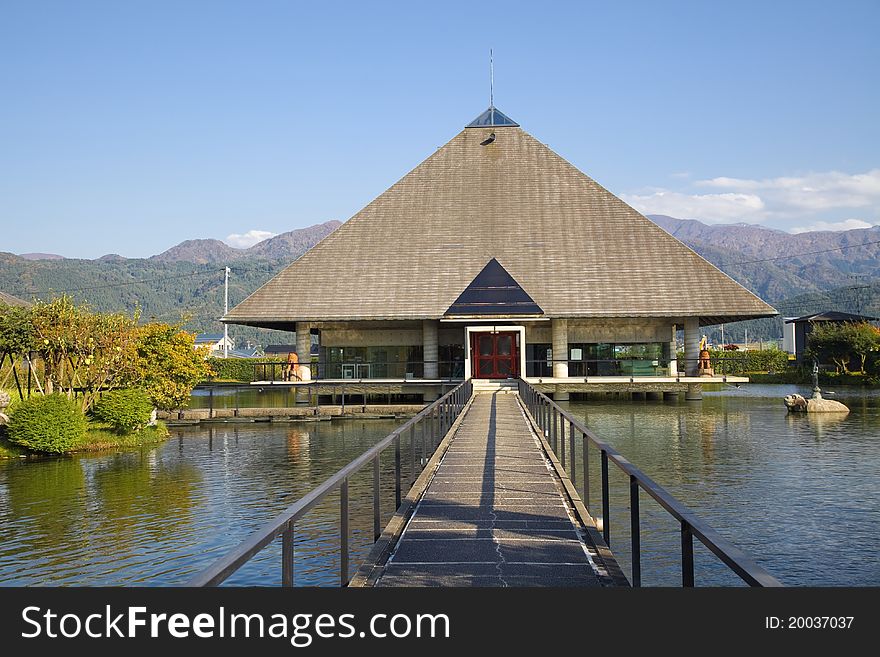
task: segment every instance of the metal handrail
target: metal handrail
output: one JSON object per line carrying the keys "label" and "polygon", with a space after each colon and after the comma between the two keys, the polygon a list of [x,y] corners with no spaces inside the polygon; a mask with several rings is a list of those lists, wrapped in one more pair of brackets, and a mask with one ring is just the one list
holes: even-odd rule
{"label": "metal handrail", "polygon": [[[463,381],[464,360],[414,360],[392,361],[365,360],[327,361],[314,359],[295,363],[300,367],[305,366],[311,369],[311,383],[316,383],[323,379],[332,379],[326,375],[328,370],[339,370],[340,376],[331,378],[335,380],[349,380],[344,378],[343,366],[365,366],[388,369],[396,374],[380,377],[366,377],[356,376],[350,377],[351,381],[369,380],[373,378],[388,378],[406,381],[406,374],[411,370],[414,374],[418,371],[424,374],[424,370],[427,365],[435,365],[438,369],[438,376],[430,378],[434,381]],[[285,360],[265,360],[253,363],[254,381],[284,381],[283,371],[293,364]],[[440,375],[440,369],[446,370],[445,375]],[[424,375],[417,378],[423,379]]]}
{"label": "metal handrail", "polygon": [[258,529],[252,535],[188,581],[185,586],[198,587],[219,585],[278,537],[282,538],[282,586],[294,586],[293,555],[294,523],[336,489],[340,489],[340,586],[346,586],[349,580],[349,509],[348,482],[352,476],[369,463],[373,462],[373,509],[374,541],[380,536],[380,476],[379,459],[382,452],[393,444],[395,451],[395,509],[400,508],[402,496],[401,436],[409,430],[411,460],[415,479],[416,447],[416,427],[421,423],[421,466],[427,463],[429,439],[432,453],[464,408],[472,393],[472,382],[468,380],[463,382],[431,404],[401,426]]}
{"label": "metal handrail", "polygon": [[[309,382],[300,387],[308,389],[308,386],[324,386],[325,391],[329,388],[325,395],[332,398],[329,406],[340,406],[344,415],[346,407],[368,406],[368,397],[385,397],[388,405],[392,403],[392,395],[414,395],[422,396],[423,392],[413,393],[400,390],[400,384],[395,382],[362,380],[353,380],[345,382],[323,382],[319,380]],[[239,391],[254,389],[253,384],[238,382],[209,382],[198,385],[194,390],[207,391],[206,395],[201,395],[207,402],[207,406],[199,407],[190,406],[189,410],[207,410],[211,419],[215,412],[222,409],[232,409],[237,417],[242,408],[261,408],[265,406],[243,406],[239,400]],[[215,407],[215,390],[231,389],[235,394],[231,396],[233,404],[226,404]],[[431,384],[439,387],[441,396],[460,383],[453,380]],[[289,399],[292,392],[295,396],[296,391],[292,385],[285,388],[288,396],[287,407],[298,406],[297,400]],[[318,415],[322,406],[321,395],[315,394],[313,410]],[[362,402],[351,402],[352,397],[362,397]],[[221,400],[229,400],[230,395],[218,395]],[[338,404],[334,399],[339,398]]]}
{"label": "metal handrail", "polygon": [[735,546],[698,517],[689,509],[607,443],[597,437],[570,413],[520,378],[518,384],[520,396],[538,426],[543,432],[554,452],[558,452],[563,470],[566,462],[565,428],[564,421],[568,421],[569,461],[572,465],[572,483],[576,485],[574,431],[581,432],[583,453],[584,503],[591,516],[589,494],[589,444],[591,443],[600,451],[602,504],[602,531],[604,540],[609,547],[611,537],[608,468],[609,460],[630,478],[630,509],[633,586],[641,586],[641,567],[639,489],[646,492],[680,523],[682,555],[682,586],[694,587],[693,540],[694,536],[745,582],[751,586],[778,587],[784,585],[755,562],[753,558]]}

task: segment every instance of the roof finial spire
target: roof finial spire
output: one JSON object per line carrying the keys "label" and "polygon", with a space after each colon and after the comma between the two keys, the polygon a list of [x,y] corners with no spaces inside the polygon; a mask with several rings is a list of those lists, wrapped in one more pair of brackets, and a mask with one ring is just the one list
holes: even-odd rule
{"label": "roof finial spire", "polygon": [[490,47],[490,108],[494,108],[494,70],[493,55],[493,51]]}

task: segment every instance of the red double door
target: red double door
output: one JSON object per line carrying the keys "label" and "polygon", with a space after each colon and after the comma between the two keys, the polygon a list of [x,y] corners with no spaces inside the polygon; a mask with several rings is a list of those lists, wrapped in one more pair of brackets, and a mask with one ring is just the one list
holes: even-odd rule
{"label": "red double door", "polygon": [[518,376],[518,356],[517,341],[519,334],[515,332],[473,332],[471,336],[471,352],[474,378],[488,378],[492,379],[514,377]]}

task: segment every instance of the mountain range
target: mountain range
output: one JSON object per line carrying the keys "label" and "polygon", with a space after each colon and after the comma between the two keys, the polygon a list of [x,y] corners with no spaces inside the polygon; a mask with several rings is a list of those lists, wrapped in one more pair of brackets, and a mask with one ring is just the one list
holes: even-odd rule
{"label": "mountain range", "polygon": [[[234,248],[217,239],[190,239],[150,258],[136,259],[109,254],[93,260],[70,259],[52,254],[22,254],[0,253],[0,290],[24,299],[47,298],[64,292],[101,311],[133,311],[138,308],[143,318],[165,321],[185,321],[189,330],[214,332],[223,329],[217,320],[223,309],[223,268],[231,265],[230,304],[238,303],[280,270],[342,224],[330,221],[277,235],[246,249]],[[880,305],[880,227],[836,232],[827,231],[792,234],[756,225],[744,224],[713,225],[661,215],[648,215],[651,220],[788,316],[830,310],[879,314]],[[726,336],[732,341],[748,327],[751,336],[772,338],[781,335],[782,317],[727,326]],[[240,344],[248,340],[263,344],[290,340],[290,335],[244,327],[231,327]]]}

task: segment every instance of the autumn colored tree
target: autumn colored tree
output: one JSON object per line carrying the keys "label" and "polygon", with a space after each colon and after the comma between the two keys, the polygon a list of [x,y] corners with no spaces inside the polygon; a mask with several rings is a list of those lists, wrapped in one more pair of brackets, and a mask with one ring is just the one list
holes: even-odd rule
{"label": "autumn colored tree", "polygon": [[149,323],[138,328],[133,372],[131,382],[143,388],[158,408],[167,409],[183,408],[188,405],[192,389],[200,382],[213,375],[213,370],[206,360],[208,348],[194,347],[195,335],[181,330],[180,326],[163,323]]}

